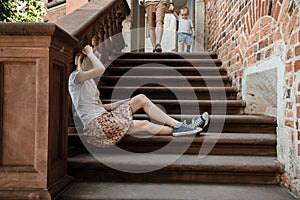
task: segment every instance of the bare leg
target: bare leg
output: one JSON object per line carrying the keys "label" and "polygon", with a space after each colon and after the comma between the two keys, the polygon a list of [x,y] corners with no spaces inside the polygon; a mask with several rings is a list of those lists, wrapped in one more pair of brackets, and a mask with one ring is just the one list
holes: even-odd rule
{"label": "bare leg", "polygon": [[153,47],[154,50],[156,44],[155,41],[156,43],[156,38],[155,27],[151,27],[150,30],[150,37],[151,43]]}
{"label": "bare leg", "polygon": [[157,22],[156,27],[156,43],[159,43],[160,45],[162,38],[164,29],[163,31],[163,24],[161,22]]}
{"label": "bare leg", "polygon": [[190,52],[191,46],[192,45],[187,45],[187,52]]}
{"label": "bare leg", "polygon": [[139,109],[143,109],[145,112],[150,118],[162,123],[166,124],[172,127],[179,123],[178,121],[172,118],[165,113],[154,104],[153,103],[151,100],[144,95],[142,94],[141,94],[132,98],[130,102],[131,108],[133,113],[137,112]]}
{"label": "bare leg", "polygon": [[178,52],[184,52],[184,41],[179,41],[178,46]]}
{"label": "bare leg", "polygon": [[164,135],[170,135],[172,132],[172,128],[168,126],[164,126],[152,123],[146,120],[135,120],[133,121],[134,125],[133,128],[130,129],[129,134],[132,134],[145,132],[155,135],[153,134]]}

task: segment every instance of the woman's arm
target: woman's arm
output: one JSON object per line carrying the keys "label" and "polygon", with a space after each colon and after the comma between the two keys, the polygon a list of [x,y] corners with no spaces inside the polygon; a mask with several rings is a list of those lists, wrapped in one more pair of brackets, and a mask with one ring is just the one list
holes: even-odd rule
{"label": "woman's arm", "polygon": [[103,64],[94,54],[91,46],[87,45],[82,51],[90,60],[93,66],[90,66],[93,68],[87,71],[79,71],[74,81],[75,84],[77,84],[86,80],[87,80],[101,76],[105,71],[105,67]]}
{"label": "woman's arm", "polygon": [[172,13],[176,18],[177,20],[179,16],[178,15],[175,11],[175,9]]}

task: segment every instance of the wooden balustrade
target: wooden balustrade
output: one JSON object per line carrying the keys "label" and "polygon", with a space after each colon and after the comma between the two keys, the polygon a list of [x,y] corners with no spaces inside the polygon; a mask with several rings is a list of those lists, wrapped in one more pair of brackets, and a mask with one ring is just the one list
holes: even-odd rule
{"label": "wooden balustrade", "polygon": [[73,48],[78,43],[77,39],[70,35],[53,23],[0,23],[0,146],[0,199],[50,199],[67,186],[73,180],[67,175],[67,152],[68,104],[66,100],[68,96],[68,77],[72,68],[70,62],[73,58]]}
{"label": "wooden balustrade", "polygon": [[91,1],[85,5],[59,20],[56,24],[57,24],[69,33],[78,39],[79,41],[78,45],[75,47],[74,52],[75,54],[82,49],[85,45],[89,44],[95,46],[99,46],[93,48],[101,54],[101,61],[106,62],[109,58],[109,56],[116,52],[120,52],[125,46],[124,39],[122,33],[122,22],[130,12],[130,10],[126,0],[103,0],[99,1],[93,0],[95,1]]}

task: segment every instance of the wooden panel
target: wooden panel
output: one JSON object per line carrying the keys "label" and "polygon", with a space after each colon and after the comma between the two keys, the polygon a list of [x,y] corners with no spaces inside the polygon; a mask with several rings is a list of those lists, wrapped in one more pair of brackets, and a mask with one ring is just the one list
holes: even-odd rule
{"label": "wooden panel", "polygon": [[3,143],[2,139],[3,131],[3,102],[4,98],[3,100],[4,92],[4,71],[3,64],[1,61],[0,66],[0,167],[2,164],[2,149]]}
{"label": "wooden panel", "polygon": [[37,68],[37,63],[33,62],[5,62],[2,68],[3,74],[3,82],[2,88],[3,94],[3,113],[2,111],[3,119],[2,146],[2,166],[23,166],[27,165],[34,166],[35,141],[36,109],[36,92],[37,82],[36,78]]}

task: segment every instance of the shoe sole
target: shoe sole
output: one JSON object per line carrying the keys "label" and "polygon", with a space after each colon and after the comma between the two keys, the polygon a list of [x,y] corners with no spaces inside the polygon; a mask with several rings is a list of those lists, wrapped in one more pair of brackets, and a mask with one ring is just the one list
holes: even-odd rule
{"label": "shoe sole", "polygon": [[207,115],[207,118],[205,119],[202,117],[204,113],[201,115],[201,118],[206,121],[205,122],[205,123],[203,127],[201,128],[203,129],[208,125],[209,121],[209,115],[206,111],[205,113],[207,113],[206,117]]}
{"label": "shoe sole", "polygon": [[156,51],[157,52],[162,52],[162,49],[161,48],[157,48]]}
{"label": "shoe sole", "polygon": [[179,132],[171,134],[175,137],[181,136],[185,136],[194,134],[199,133],[202,131],[202,128],[198,128],[195,130],[183,132]]}

